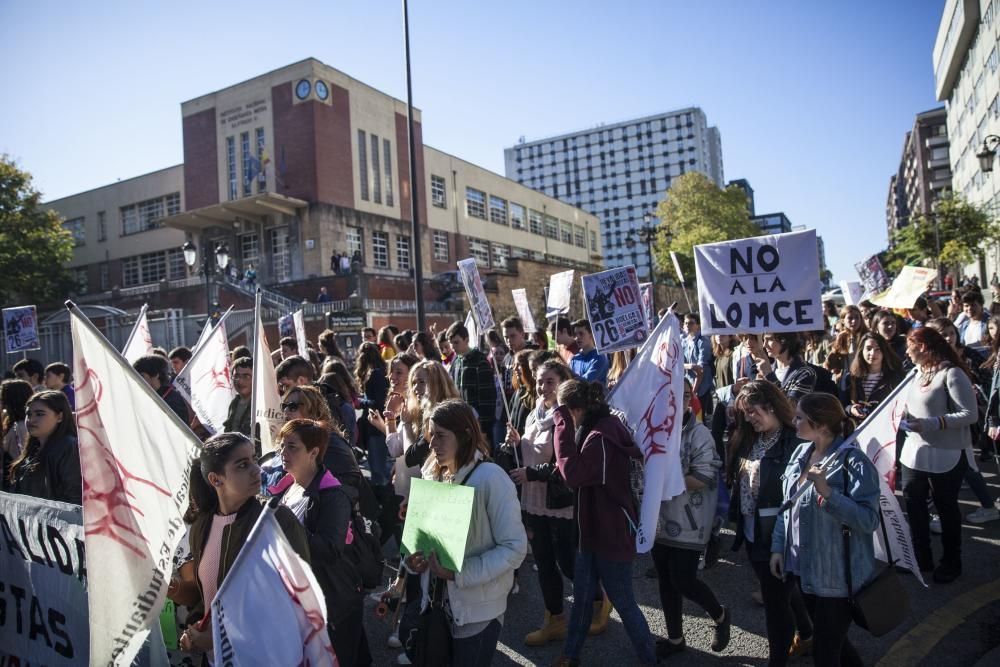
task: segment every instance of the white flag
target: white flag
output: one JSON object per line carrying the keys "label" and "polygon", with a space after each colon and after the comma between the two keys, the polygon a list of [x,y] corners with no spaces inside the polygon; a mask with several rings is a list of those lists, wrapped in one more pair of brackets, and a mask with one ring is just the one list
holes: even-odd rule
{"label": "white flag", "polygon": [[480,344],[480,336],[477,324],[472,312],[473,311],[469,311],[464,324],[469,333],[469,344],[470,348],[478,349]]}
{"label": "white flag", "polygon": [[208,338],[214,328],[213,324],[210,317],[206,322],[192,351],[192,354],[196,354],[198,349],[201,347]]}
{"label": "white flag", "polygon": [[522,322],[525,333],[531,334],[536,333],[537,329],[530,306],[525,288],[512,289],[512,294],[515,307]]}
{"label": "white flag", "polygon": [[571,301],[571,294],[573,279],[575,274],[574,269],[550,275],[550,280],[546,308],[546,318],[550,320],[569,313]]}
{"label": "white flag", "polygon": [[225,323],[223,318],[204,342],[198,346],[193,356],[174,380],[174,386],[191,406],[203,426],[213,434],[221,432],[228,414],[229,407],[236,394],[232,381]]}
{"label": "white flag", "polygon": [[303,310],[299,309],[292,314],[293,322],[298,350],[298,355],[309,361],[308,344],[304,321],[304,315]]}
{"label": "white flag", "polygon": [[[891,556],[899,565],[912,571],[919,581],[923,582],[912,544],[910,530],[894,492],[895,478],[896,438],[900,422],[906,412],[906,399],[909,387],[916,374],[912,371],[871,413],[848,440],[853,439],[861,450],[866,454],[878,470],[880,486],[880,504]],[[879,527],[874,534],[876,558],[888,562],[882,531]]]}
{"label": "white flag", "polygon": [[327,631],[326,605],[322,592],[310,566],[295,553],[269,508],[264,509],[212,602],[212,626],[216,665],[309,665],[315,667],[337,664]]}
{"label": "white flag", "polygon": [[130,334],[122,353],[130,365],[136,362],[140,357],[153,354],[153,346],[147,318],[147,306],[144,304]]}
{"label": "white flag", "polygon": [[159,617],[171,575],[173,554],[185,531],[182,517],[188,505],[190,465],[200,450],[199,440],[75,307],[70,307],[77,408],[76,415],[83,487],[82,505],[88,575],[90,638],[90,665],[130,665],[154,626],[158,632]]}
{"label": "white flag", "polygon": [[684,371],[679,322],[673,312],[668,312],[632,361],[608,398],[610,406],[622,414],[644,456],[644,487],[635,547],[640,554],[651,550],[654,541],[661,503],[683,493],[685,485],[680,459],[680,446],[683,421],[683,387]]}
{"label": "white flag", "polygon": [[277,433],[284,421],[277,386],[277,379],[263,325],[258,312],[256,327],[256,337],[253,364],[253,400],[255,416],[254,423],[260,425],[261,455],[268,454],[276,449],[275,440]]}

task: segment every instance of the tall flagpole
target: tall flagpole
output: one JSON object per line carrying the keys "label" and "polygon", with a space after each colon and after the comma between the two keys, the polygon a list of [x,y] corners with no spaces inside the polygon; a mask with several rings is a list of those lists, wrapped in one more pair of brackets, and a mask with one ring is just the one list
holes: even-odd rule
{"label": "tall flagpole", "polygon": [[403,13],[407,99],[408,145],[409,153],[410,189],[411,215],[411,234],[413,241],[413,248],[412,257],[415,286],[416,314],[416,327],[418,331],[426,331],[426,323],[423,291],[422,246],[419,219],[418,177],[414,130],[409,30],[408,21],[408,0],[402,0]]}
{"label": "tall flagpole", "polygon": [[129,335],[127,339],[125,344],[122,349],[123,351],[128,350],[129,346],[133,339],[137,331],[139,322],[140,322],[143,316],[147,311],[148,303],[144,303]]}

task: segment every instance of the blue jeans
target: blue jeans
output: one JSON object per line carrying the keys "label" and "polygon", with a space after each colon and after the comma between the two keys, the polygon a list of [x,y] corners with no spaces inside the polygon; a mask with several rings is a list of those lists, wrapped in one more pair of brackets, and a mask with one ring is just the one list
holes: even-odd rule
{"label": "blue jeans", "polygon": [[502,627],[498,620],[493,620],[479,633],[470,637],[452,640],[452,665],[463,667],[489,667],[492,663],[493,658]]}
{"label": "blue jeans", "polygon": [[595,596],[599,581],[619,615],[640,662],[651,665],[656,663],[654,642],[646,620],[636,602],[632,587],[632,563],[606,560],[590,552],[577,552],[574,570],[574,602],[571,612],[564,652],[564,656],[575,660],[579,657],[592,620]]}
{"label": "blue jeans", "polygon": [[965,469],[964,479],[968,484],[983,508],[994,508],[994,503],[981,472],[969,466]]}
{"label": "blue jeans", "polygon": [[368,465],[371,475],[371,483],[375,486],[384,486],[389,484],[392,463],[389,459],[385,436],[377,431],[374,433],[370,433],[367,440],[367,459]]}

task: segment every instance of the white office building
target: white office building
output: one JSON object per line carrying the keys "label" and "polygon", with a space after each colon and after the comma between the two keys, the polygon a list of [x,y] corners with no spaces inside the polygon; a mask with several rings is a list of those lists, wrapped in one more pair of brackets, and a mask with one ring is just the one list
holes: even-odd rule
{"label": "white office building", "polygon": [[634,264],[641,279],[649,279],[647,248],[637,231],[645,224],[644,216],[653,213],[675,177],[690,171],[702,172],[719,187],[724,187],[721,139],[717,128],[708,126],[704,112],[700,108],[693,107],[529,142],[523,140],[505,151],[506,176],[529,187],[577,206],[597,216],[601,225],[605,265],[611,267]]}
{"label": "white office building", "polygon": [[[995,217],[1000,215],[1000,159],[994,158],[992,173],[983,173],[977,155],[982,149],[986,137],[1000,134],[1000,39],[1000,0],[946,0],[933,51],[936,97],[945,103],[947,111],[947,133],[949,140],[953,191],[960,194],[970,202],[984,206]],[[966,274],[978,274],[982,285],[997,271],[1000,264],[1000,247],[986,248],[984,264],[966,267]]]}

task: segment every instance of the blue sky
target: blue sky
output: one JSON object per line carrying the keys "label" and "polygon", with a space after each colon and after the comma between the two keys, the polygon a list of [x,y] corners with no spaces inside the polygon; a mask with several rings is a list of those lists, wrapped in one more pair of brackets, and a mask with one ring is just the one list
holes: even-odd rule
{"label": "blue sky", "polygon": [[[855,279],[853,264],[885,246],[885,204],[889,177],[897,168],[904,136],[917,112],[935,107],[931,54],[944,0],[809,2],[762,1],[740,2],[509,0],[502,3],[412,0],[410,7],[415,105],[423,110],[425,142],[503,174],[503,150],[522,136],[531,139],[688,106],[701,106],[722,135],[725,179],[747,178],[756,191],[757,212],[785,211],[793,223],[815,227],[825,238],[828,262],[837,279]],[[405,98],[400,1],[372,0],[324,2],[56,2],[52,0],[0,1],[0,148],[31,172],[49,200],[182,162],[180,102],[311,56],[393,95]]]}

